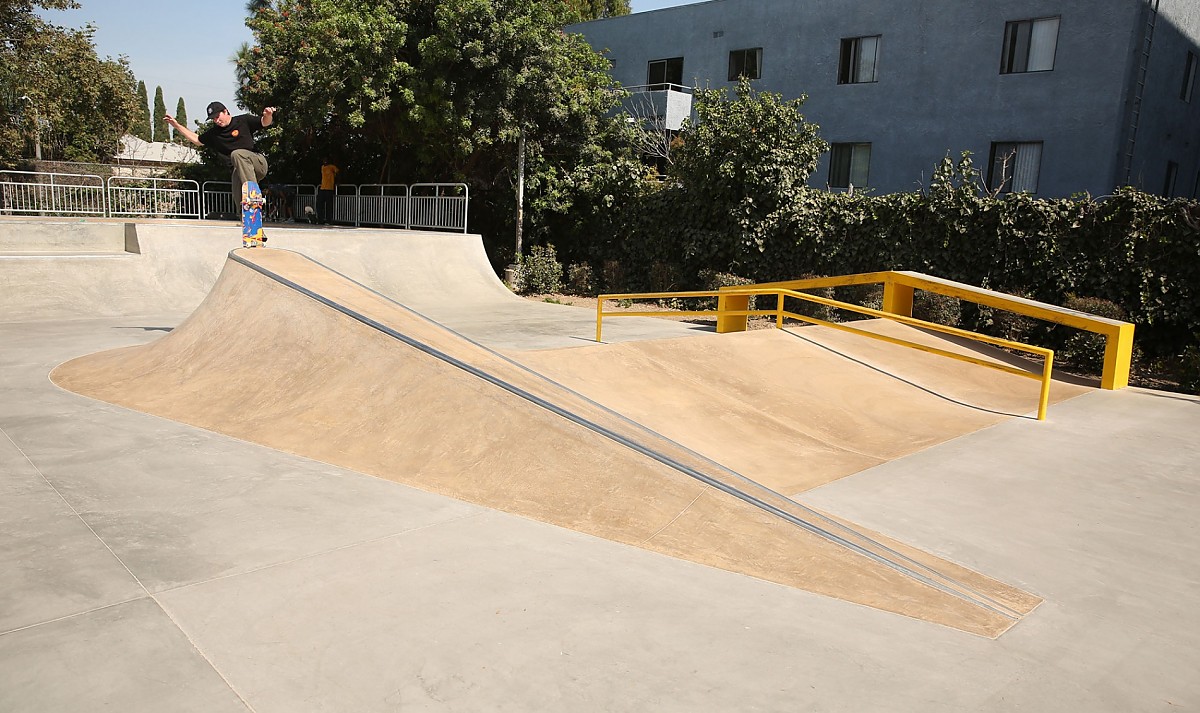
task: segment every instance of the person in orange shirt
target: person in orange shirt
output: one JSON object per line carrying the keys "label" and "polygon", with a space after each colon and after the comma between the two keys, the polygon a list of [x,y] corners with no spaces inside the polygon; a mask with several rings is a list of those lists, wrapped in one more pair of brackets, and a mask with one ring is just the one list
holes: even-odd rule
{"label": "person in orange shirt", "polygon": [[340,169],[327,158],[322,161],[321,172],[321,181],[317,195],[316,207],[317,221],[322,224],[332,223],[334,202],[336,187],[336,178]]}

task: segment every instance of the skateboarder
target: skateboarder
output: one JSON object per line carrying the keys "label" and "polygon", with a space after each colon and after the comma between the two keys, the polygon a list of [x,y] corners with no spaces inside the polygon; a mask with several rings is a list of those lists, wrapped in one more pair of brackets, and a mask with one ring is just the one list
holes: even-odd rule
{"label": "skateboarder", "polygon": [[272,125],[275,107],[267,107],[263,109],[261,118],[249,113],[232,116],[221,102],[211,102],[207,108],[207,116],[214,124],[202,134],[198,135],[178,122],[172,115],[166,115],[163,120],[196,146],[208,146],[232,164],[232,193],[235,206],[241,203],[243,186],[248,181],[260,183],[268,173],[268,163],[263,155],[254,151],[254,133]]}

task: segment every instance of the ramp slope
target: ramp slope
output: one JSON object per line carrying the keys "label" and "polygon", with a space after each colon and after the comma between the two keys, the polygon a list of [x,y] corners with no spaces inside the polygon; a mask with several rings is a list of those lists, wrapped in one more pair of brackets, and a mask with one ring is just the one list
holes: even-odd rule
{"label": "ramp slope", "polygon": [[[1016,415],[1037,412],[1038,381],[823,327],[805,327],[793,330],[766,330],[520,353],[515,357],[535,370],[781,493],[797,494],[845,476],[980,429]],[[894,322],[875,320],[859,327],[980,357],[985,354]],[[1050,399],[1053,403],[1086,392],[1083,386],[1054,381]]]}
{"label": "ramp slope", "polygon": [[665,554],[987,636],[997,636],[1040,603],[1037,597],[935,557],[852,528],[763,489],[446,330],[403,307],[295,253],[278,250],[234,251],[205,302],[172,333],[151,344],[86,356],[61,365],[51,375],[56,384],[82,394],[447,495]]}

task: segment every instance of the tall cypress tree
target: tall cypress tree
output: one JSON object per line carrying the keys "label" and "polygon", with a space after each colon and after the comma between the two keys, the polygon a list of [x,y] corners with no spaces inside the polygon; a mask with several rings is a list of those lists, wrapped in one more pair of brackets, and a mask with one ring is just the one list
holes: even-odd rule
{"label": "tall cypress tree", "polygon": [[[186,127],[187,125],[187,115],[184,100],[181,96],[178,100],[175,115],[175,119],[182,125]],[[175,131],[173,138],[178,143],[186,144],[189,142],[182,135]]]}
{"label": "tall cypress tree", "polygon": [[155,94],[153,116],[153,122],[155,141],[169,141],[169,128],[165,123],[164,118],[166,115],[166,111],[162,87],[158,86]]}
{"label": "tall cypress tree", "polygon": [[132,122],[130,132],[133,135],[147,142],[152,141],[152,132],[148,102],[147,89],[144,81],[139,81],[137,87],[137,94],[138,108]]}

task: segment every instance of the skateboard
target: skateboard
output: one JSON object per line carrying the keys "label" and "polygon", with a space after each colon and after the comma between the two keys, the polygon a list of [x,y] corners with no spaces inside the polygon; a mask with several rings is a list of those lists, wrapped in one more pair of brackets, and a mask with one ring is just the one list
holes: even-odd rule
{"label": "skateboard", "polygon": [[242,225],[243,247],[249,248],[258,247],[264,247],[267,240],[262,226],[263,220],[262,210],[265,200],[259,185],[254,181],[246,181],[242,187]]}

